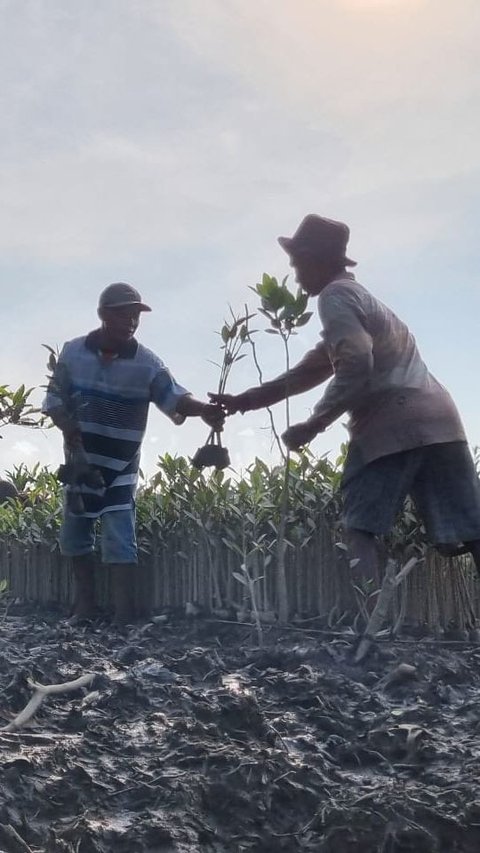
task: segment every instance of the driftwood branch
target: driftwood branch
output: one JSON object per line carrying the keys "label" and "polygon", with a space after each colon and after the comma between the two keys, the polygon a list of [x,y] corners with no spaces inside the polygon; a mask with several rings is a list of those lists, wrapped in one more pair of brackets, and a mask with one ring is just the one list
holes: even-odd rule
{"label": "driftwood branch", "polygon": [[354,658],[355,663],[361,662],[367,654],[371,646],[376,633],[380,631],[388,615],[388,610],[396,588],[400,585],[419,561],[416,557],[412,557],[402,568],[397,574],[396,569],[396,563],[391,559],[388,560],[382,586],[379,593],[376,604],[370,617],[363,637],[360,642]]}
{"label": "driftwood branch", "polygon": [[0,824],[0,843],[5,844],[5,845],[11,853],[32,853],[32,850],[11,824]]}
{"label": "driftwood branch", "polygon": [[96,675],[93,674],[86,674],[74,680],[60,684],[44,685],[38,684],[31,679],[27,679],[27,683],[35,692],[23,710],[7,725],[0,730],[6,732],[18,729],[25,725],[32,717],[46,698],[50,695],[66,693],[74,691],[90,684]]}

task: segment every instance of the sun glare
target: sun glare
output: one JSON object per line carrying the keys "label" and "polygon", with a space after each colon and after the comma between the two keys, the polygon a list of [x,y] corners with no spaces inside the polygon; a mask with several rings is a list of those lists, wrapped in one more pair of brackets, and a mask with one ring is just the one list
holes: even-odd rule
{"label": "sun glare", "polygon": [[342,5],[348,7],[357,9],[368,8],[394,8],[392,7],[400,8],[415,5],[420,5],[424,0],[341,0]]}

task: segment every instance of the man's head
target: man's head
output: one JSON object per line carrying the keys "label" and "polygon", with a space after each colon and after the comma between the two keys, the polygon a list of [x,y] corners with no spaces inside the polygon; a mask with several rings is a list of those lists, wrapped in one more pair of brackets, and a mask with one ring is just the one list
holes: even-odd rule
{"label": "man's head", "polygon": [[295,269],[296,280],[309,295],[316,295],[339,273],[344,270],[346,266],[354,266],[356,262],[349,259],[346,255],[346,249],[350,233],[348,227],[343,223],[321,217],[315,214],[310,214],[305,217],[292,238],[280,237],[278,240],[283,249],[289,254],[291,266]]}
{"label": "man's head", "polygon": [[105,288],[100,295],[98,309],[98,315],[102,322],[103,329],[111,343],[124,343],[132,339],[139,324],[140,312],[151,311],[149,305],[144,304],[138,291],[130,285],[125,283],[114,283]]}

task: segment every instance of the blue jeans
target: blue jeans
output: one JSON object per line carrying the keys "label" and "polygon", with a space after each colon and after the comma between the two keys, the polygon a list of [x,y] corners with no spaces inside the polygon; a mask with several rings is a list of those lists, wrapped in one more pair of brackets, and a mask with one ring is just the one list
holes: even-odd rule
{"label": "blue jeans", "polygon": [[[137,547],[135,529],[135,508],[127,510],[118,510],[104,513],[98,520],[101,526],[101,548],[102,562],[112,564],[137,563]],[[96,537],[95,525],[98,519],[72,514],[65,508],[63,521],[59,537],[60,550],[63,555],[69,557],[81,556],[94,552]]]}

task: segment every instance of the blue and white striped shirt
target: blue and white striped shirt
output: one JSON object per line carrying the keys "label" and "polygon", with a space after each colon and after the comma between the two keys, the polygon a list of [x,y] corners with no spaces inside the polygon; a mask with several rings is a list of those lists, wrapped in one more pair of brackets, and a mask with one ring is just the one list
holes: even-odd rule
{"label": "blue and white striped shirt", "polygon": [[178,399],[190,393],[177,383],[162,361],[150,350],[134,340],[125,345],[121,354],[110,357],[103,355],[99,348],[99,330],[66,343],[61,351],[53,378],[50,382],[42,409],[45,414],[60,406],[72,412],[79,427],[88,462],[101,470],[106,486],[102,493],[82,486],[86,517],[97,517],[105,512],[132,508],[137,484],[141,445],[146,429],[149,405],[153,403],[177,425],[186,419],[175,411]]}

